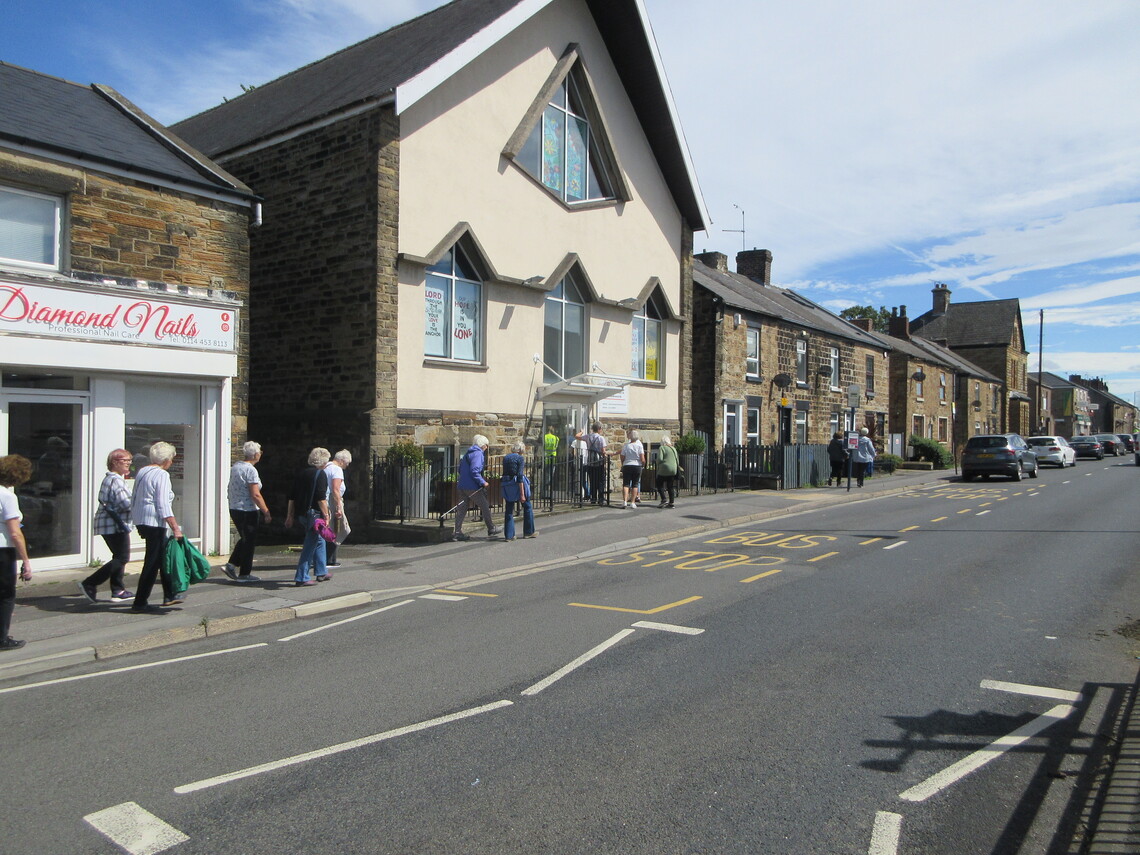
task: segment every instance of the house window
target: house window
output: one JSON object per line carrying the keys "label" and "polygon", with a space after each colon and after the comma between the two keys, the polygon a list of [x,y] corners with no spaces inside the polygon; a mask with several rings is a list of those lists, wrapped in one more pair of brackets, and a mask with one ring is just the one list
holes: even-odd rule
{"label": "house window", "polygon": [[839,352],[838,348],[830,348],[829,353],[829,360],[830,374],[829,383],[832,389],[837,389],[839,386]]}
{"label": "house window", "polygon": [[940,403],[946,403],[947,383],[947,377],[945,373],[940,373],[939,378],[939,389],[938,391]]}
{"label": "house window", "polygon": [[481,278],[465,252],[456,244],[436,263],[427,268],[425,286],[425,319],[424,352],[428,356],[475,362],[482,358],[482,332],[481,328],[482,288]]}
{"label": "house window", "polygon": [[34,268],[55,270],[60,268],[60,256],[62,209],[62,200],[57,197],[10,188],[0,188],[0,262],[9,262]]}
{"label": "house window", "polygon": [[808,380],[807,342],[803,340],[796,340],[796,374],[797,382],[803,386],[807,386]]}
{"label": "house window", "polygon": [[944,418],[939,418],[938,423],[938,440],[944,443],[948,441],[948,419]]}
{"label": "house window", "polygon": [[794,416],[794,435],[796,444],[806,444],[808,440],[807,438],[808,424],[808,412],[805,410],[796,410]]}
{"label": "house window", "polygon": [[868,394],[873,394],[875,391],[875,368],[873,356],[866,356],[865,361],[865,389]]}
{"label": "house window", "polygon": [[833,411],[829,417],[829,439],[834,436],[834,434],[840,431],[840,424],[841,414],[837,411]]}
{"label": "house window", "polygon": [[609,176],[576,75],[572,72],[561,82],[520,151],[517,160],[528,172],[559,198],[568,203],[615,198],[614,183]]}
{"label": "house window", "polygon": [[924,437],[924,417],[916,414],[912,419],[912,435],[920,437]]}
{"label": "house window", "polygon": [[545,304],[544,345],[544,382],[554,382],[584,373],[586,360],[585,345],[585,302],[572,278],[568,275],[548,294]]}
{"label": "house window", "polygon": [[915,381],[915,395],[918,400],[922,400],[924,396],[924,381],[916,378]]}
{"label": "house window", "polygon": [[748,328],[746,332],[746,379],[759,381],[760,377],[760,330],[753,328]]}
{"label": "house window", "polygon": [[749,406],[747,409],[746,432],[746,444],[749,446],[758,446],[760,443],[760,408]]}
{"label": "house window", "polygon": [[660,370],[660,365],[662,338],[662,323],[660,314],[650,299],[640,311],[633,317],[632,328],[632,358],[631,373],[633,377],[645,380],[657,381],[663,379]]}
{"label": "house window", "polygon": [[981,406],[981,400],[980,383],[975,383],[974,390],[974,394],[973,405],[975,410],[979,410]]}

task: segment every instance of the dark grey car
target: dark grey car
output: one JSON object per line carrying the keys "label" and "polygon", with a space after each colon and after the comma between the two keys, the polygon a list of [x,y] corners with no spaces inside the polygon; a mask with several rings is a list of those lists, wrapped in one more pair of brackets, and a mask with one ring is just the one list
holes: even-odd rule
{"label": "dark grey car", "polygon": [[1019,482],[1026,473],[1032,478],[1038,477],[1038,463],[1036,454],[1023,437],[1017,434],[1000,434],[996,435],[980,435],[969,438],[964,449],[961,462],[962,481],[972,481],[976,476],[1005,475]]}

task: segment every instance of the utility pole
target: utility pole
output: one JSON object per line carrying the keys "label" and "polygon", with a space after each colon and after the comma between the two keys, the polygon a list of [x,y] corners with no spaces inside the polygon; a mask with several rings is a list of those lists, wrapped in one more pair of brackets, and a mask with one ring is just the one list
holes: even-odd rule
{"label": "utility pole", "polygon": [[1038,413],[1038,426],[1036,432],[1040,433],[1044,432],[1045,422],[1043,410],[1042,380],[1043,348],[1043,335],[1044,309],[1039,309],[1039,352],[1037,386],[1037,397],[1036,406]]}

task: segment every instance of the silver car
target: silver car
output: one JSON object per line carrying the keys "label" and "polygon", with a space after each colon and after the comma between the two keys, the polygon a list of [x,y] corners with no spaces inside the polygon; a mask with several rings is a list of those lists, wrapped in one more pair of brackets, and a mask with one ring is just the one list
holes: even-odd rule
{"label": "silver car", "polygon": [[1076,465],[1076,452],[1064,437],[1047,435],[1048,436],[1033,436],[1026,438],[1027,443],[1031,446],[1036,453],[1039,464],[1051,464],[1062,468]]}

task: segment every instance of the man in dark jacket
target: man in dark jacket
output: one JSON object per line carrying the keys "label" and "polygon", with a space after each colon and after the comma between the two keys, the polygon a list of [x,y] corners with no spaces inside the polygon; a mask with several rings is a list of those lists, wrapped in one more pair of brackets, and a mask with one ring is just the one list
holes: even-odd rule
{"label": "man in dark jacket", "polygon": [[452,541],[466,541],[472,539],[461,530],[467,512],[472,503],[477,504],[487,528],[488,537],[497,537],[503,531],[494,525],[486,489],[488,483],[483,476],[486,460],[486,450],[489,446],[489,440],[484,436],[475,434],[472,445],[464,455],[460,462],[458,484],[461,500],[456,511]]}
{"label": "man in dark jacket", "polygon": [[831,469],[828,485],[830,486],[834,478],[835,486],[841,486],[844,466],[849,456],[841,432],[835,432],[828,446],[828,452]]}

